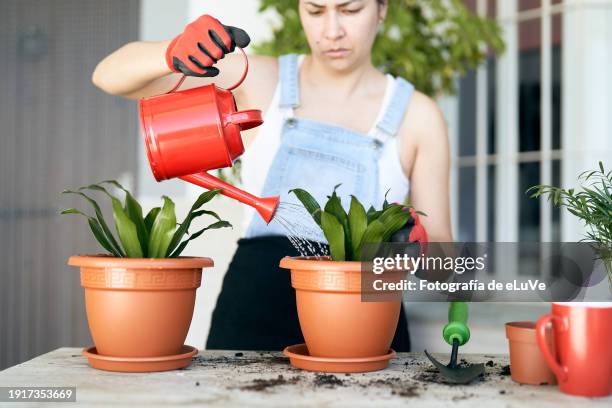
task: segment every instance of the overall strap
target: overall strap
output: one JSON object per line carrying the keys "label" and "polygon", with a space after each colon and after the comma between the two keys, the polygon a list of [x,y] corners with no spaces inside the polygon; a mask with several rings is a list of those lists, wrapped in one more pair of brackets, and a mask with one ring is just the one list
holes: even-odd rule
{"label": "overall strap", "polygon": [[288,54],[279,57],[279,77],[280,89],[279,108],[284,112],[285,116],[293,117],[293,109],[299,105],[299,91],[298,58],[297,54]]}
{"label": "overall strap", "polygon": [[396,77],[393,92],[382,116],[375,126],[374,137],[380,142],[384,144],[388,139],[396,135],[402,123],[408,105],[413,94],[414,88],[412,84],[400,77]]}

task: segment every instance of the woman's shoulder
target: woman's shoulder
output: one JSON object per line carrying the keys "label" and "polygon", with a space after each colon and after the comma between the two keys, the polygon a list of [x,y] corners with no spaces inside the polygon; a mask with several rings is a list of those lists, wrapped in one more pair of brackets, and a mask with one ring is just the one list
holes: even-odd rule
{"label": "woman's shoulder", "polygon": [[429,96],[415,89],[412,93],[412,95],[406,109],[400,131],[404,131],[408,130],[412,133],[423,134],[427,134],[446,126],[443,114],[439,106],[435,100]]}
{"label": "woman's shoulder", "polygon": [[404,114],[404,117],[397,136],[399,139],[401,148],[400,153],[400,160],[407,175],[411,176],[413,166],[416,161],[417,154],[425,157],[427,161],[438,156],[446,156],[449,146],[446,122],[442,111],[434,99],[418,90],[414,90]]}
{"label": "woman's shoulder", "polygon": [[415,89],[412,96],[405,113],[406,117],[411,117],[414,119],[421,118],[418,123],[424,122],[425,123],[431,120],[436,120],[442,118],[442,112],[436,101],[429,96]]}
{"label": "woman's shoulder", "polygon": [[432,144],[442,146],[448,144],[447,135],[447,125],[442,111],[436,101],[431,97],[417,90],[414,90],[405,111],[404,116],[398,135],[402,139],[404,146],[411,146],[417,150],[424,144],[431,146]]}

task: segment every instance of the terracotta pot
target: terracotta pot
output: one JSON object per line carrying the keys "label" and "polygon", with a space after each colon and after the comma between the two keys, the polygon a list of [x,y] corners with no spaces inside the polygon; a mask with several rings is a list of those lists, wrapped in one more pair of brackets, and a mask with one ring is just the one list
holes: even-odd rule
{"label": "terracotta pot", "polygon": [[352,358],[381,356],[389,353],[389,349],[395,333],[400,313],[401,301],[361,302],[361,262],[335,262],[326,257],[284,257],[279,266],[291,270],[291,282],[296,291],[297,308],[300,325],[310,356],[319,357]]}
{"label": "terracotta pot", "polygon": [[[518,383],[538,385],[545,384],[556,384],[556,380],[554,374],[549,368],[538,346],[536,335],[536,323],[528,321],[506,323],[506,336],[509,342],[511,377],[514,381]],[[549,332],[548,338],[548,342],[552,345],[551,337]]]}
{"label": "terracotta pot", "polygon": [[99,355],[118,357],[151,357],[175,355],[180,353],[188,332],[194,309],[196,290],[201,284],[202,268],[214,266],[210,258],[184,257],[168,259],[151,259],[119,258],[103,255],[92,256],[71,256],[67,264],[80,267],[81,284],[85,289],[85,300],[87,317],[91,334]]}

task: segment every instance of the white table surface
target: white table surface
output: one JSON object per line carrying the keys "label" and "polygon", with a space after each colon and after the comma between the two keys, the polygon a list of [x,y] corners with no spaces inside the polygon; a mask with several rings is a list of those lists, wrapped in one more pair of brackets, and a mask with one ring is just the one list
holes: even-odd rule
{"label": "white table surface", "polygon": [[[156,373],[120,373],[100,371],[89,367],[79,348],[61,348],[0,372],[0,386],[75,386],[77,390],[77,403],[0,403],[2,407],[21,407],[25,406],[58,407],[84,406],[99,407],[170,407],[257,407],[268,406],[299,407],[313,406],[324,407],[407,407],[441,407],[450,406],[477,408],[531,406],[540,408],[549,407],[612,407],[612,397],[593,399],[564,395],[554,386],[532,386],[515,384],[501,369],[508,364],[508,356],[478,355],[459,355],[470,362],[488,362],[485,377],[465,386],[440,384],[431,381],[437,377],[423,353],[400,353],[386,370],[361,374],[336,374],[332,377],[293,368],[281,353],[271,352],[200,351],[187,369]],[[438,356],[441,362],[448,359],[448,355]]]}

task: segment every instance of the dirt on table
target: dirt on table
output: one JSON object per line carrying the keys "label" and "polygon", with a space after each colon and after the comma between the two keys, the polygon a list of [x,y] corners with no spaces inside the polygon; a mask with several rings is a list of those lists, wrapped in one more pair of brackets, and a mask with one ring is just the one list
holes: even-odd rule
{"label": "dirt on table", "polygon": [[511,374],[511,372],[510,365],[507,365],[503,366],[500,372],[500,376],[510,376]]}
{"label": "dirt on table", "polygon": [[[271,355],[266,357],[265,359],[256,356],[250,357],[245,357],[243,353],[235,353],[234,357],[220,356],[222,357],[206,358],[198,355],[193,358],[192,361],[191,367],[198,367],[217,368],[218,366],[222,367],[227,365],[238,366],[246,366],[254,364],[269,366],[287,365],[289,360],[285,357]],[[192,368],[188,367],[181,370],[189,370]]]}
{"label": "dirt on table", "polygon": [[316,374],[313,383],[316,387],[322,387],[333,388],[337,386],[343,386],[344,384],[343,380],[339,379],[339,378],[332,374]]}
{"label": "dirt on table", "polygon": [[282,375],[278,375],[278,377],[270,379],[255,379],[249,384],[239,387],[243,390],[254,391],[263,391],[276,386],[291,384],[296,384],[301,380],[301,376],[295,376],[287,379]]}
{"label": "dirt on table", "polygon": [[[465,387],[445,380],[428,361],[412,356],[405,360],[396,362],[396,371],[389,375],[393,371],[383,371],[376,373],[362,373],[340,374],[308,372],[290,366],[288,359],[273,352],[235,352],[227,356],[195,356],[192,367],[196,370],[202,368],[223,370],[232,367],[231,373],[227,379],[227,387],[247,392],[276,392],[276,388],[294,386],[302,390],[328,390],[338,388],[360,388],[376,394],[385,393],[398,397],[413,398],[424,394],[431,388],[440,385],[447,387]],[[503,383],[510,373],[509,366],[488,359],[483,361],[487,369],[485,373],[467,386],[478,386],[482,383],[492,381]],[[472,398],[472,393],[467,390],[455,396],[455,400]],[[236,375],[248,375],[241,384],[236,385],[234,381]],[[469,364],[465,359],[461,359],[458,366],[464,366]]]}

